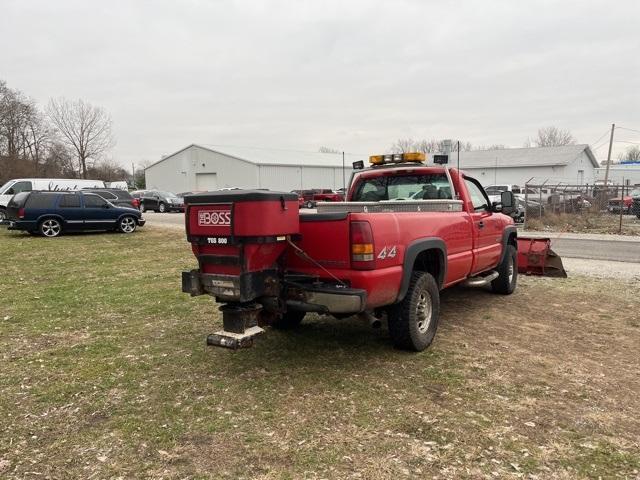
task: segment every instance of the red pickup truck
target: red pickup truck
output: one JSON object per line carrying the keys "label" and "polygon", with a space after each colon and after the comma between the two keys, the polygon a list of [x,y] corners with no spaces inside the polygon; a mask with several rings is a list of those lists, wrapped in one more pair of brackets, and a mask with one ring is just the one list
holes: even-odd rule
{"label": "red pickup truck", "polygon": [[340,318],[358,314],[376,326],[386,318],[392,341],[397,348],[420,351],[430,346],[437,329],[440,309],[439,290],[461,283],[471,286],[490,286],[495,293],[511,294],[517,286],[517,235],[513,220],[506,214],[516,205],[511,192],[504,192],[499,203],[492,204],[478,181],[455,169],[436,165],[428,166],[422,153],[371,157],[372,167],[353,172],[346,202],[318,204],[318,213],[299,214],[296,194],[264,191],[241,191],[197,194],[185,198],[187,235],[200,268],[182,273],[182,290],[193,295],[210,294],[221,304],[224,329],[207,337],[207,344],[234,348],[249,346],[265,325],[289,329],[300,323],[307,312],[330,314]]}

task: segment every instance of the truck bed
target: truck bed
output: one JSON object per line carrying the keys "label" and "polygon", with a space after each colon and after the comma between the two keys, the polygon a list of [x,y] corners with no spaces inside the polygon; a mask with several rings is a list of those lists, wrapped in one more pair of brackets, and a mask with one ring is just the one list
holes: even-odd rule
{"label": "truck bed", "polygon": [[[364,289],[372,293],[367,300],[367,307],[373,308],[395,302],[404,270],[403,263],[406,251],[414,241],[422,241],[426,238],[433,237],[443,240],[447,245],[448,268],[445,274],[443,288],[469,277],[473,264],[473,239],[471,219],[466,212],[448,210],[462,202],[450,201],[389,202],[384,208],[388,210],[405,209],[410,211],[399,211],[361,212],[368,202],[348,202],[330,205],[339,211],[326,213],[327,206],[323,205],[318,213],[305,213],[300,215],[300,227],[301,239],[295,243],[316,262],[315,264],[291,250],[288,255],[287,264],[290,271],[317,276],[320,280],[332,281],[334,276],[345,282],[351,287]],[[372,269],[360,270],[351,268],[350,235],[350,223],[359,221],[368,222],[372,228],[374,240],[374,262]],[[444,211],[417,211],[418,206],[431,205]]]}

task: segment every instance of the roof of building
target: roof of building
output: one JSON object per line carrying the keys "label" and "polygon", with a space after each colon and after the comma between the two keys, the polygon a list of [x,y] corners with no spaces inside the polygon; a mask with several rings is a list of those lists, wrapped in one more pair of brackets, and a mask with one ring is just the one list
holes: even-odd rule
{"label": "roof of building", "polygon": [[[298,165],[324,167],[342,167],[342,153],[328,153],[301,151],[267,148],[231,146],[213,146],[211,147],[199,144],[192,144],[164,157],[146,168],[145,170],[183,151],[194,147],[199,148],[220,154],[233,157],[246,162],[258,165],[273,165],[296,166]],[[359,160],[368,160],[368,156],[348,153],[345,153],[345,165],[351,167],[352,162]]]}
{"label": "roof of building", "polygon": [[[563,166],[572,163],[584,152],[591,161],[594,167],[599,166],[589,146],[585,144],[551,147],[513,148],[493,150],[473,150],[460,152],[460,169],[468,168],[523,167],[554,166]],[[455,164],[457,160],[457,151],[450,155],[450,163]]]}
{"label": "roof of building", "polygon": [[[600,167],[587,144],[554,147],[511,148],[492,150],[473,150],[460,152],[460,165],[461,169],[476,168],[515,167],[555,166],[566,165],[574,161],[584,152],[591,161],[594,167]],[[233,157],[246,162],[258,165],[275,165],[293,166],[302,165],[312,167],[342,167],[342,153],[325,153],[266,148],[231,146],[208,146],[197,144],[191,144],[163,158],[149,166],[145,170],[190,148],[199,148],[216,153]],[[345,153],[345,165],[350,167],[353,161],[363,160],[367,163],[368,155],[360,154]],[[453,152],[450,156],[450,164],[455,166],[457,159],[457,152]]]}

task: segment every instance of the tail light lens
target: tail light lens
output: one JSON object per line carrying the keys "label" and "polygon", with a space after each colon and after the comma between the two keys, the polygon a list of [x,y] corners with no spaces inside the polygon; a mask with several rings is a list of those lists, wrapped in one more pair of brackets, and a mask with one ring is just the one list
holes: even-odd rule
{"label": "tail light lens", "polygon": [[368,221],[355,221],[350,223],[351,249],[351,260],[352,268],[363,270],[370,270],[375,268],[374,245],[372,229]]}
{"label": "tail light lens", "polygon": [[131,202],[133,207],[135,208],[139,208],[140,203],[139,199],[135,198],[133,198]]}
{"label": "tail light lens", "polygon": [[19,208],[18,213],[18,218],[20,219],[24,219],[25,215],[25,209],[23,208]]}

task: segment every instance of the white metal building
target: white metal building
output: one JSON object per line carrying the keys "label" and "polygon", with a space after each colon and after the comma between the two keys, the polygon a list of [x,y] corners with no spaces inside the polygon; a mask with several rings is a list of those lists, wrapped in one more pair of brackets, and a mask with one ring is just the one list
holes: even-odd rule
{"label": "white metal building", "polygon": [[[610,165],[608,181],[615,184],[636,185],[640,185],[640,163],[629,163],[625,164],[614,164]],[[604,167],[600,167],[596,169],[596,180],[604,181],[606,174],[606,166]]]}
{"label": "white metal building", "polygon": [[335,154],[243,147],[225,147],[218,149],[193,144],[163,158],[145,169],[146,188],[170,191],[170,192],[205,191],[234,187],[245,188],[264,188],[272,190],[290,191],[296,189],[325,188],[337,189],[343,187],[343,180],[348,183],[352,170],[352,161],[368,159],[364,156],[346,154],[343,167],[342,154]]}
{"label": "white metal building", "polygon": [[[485,186],[496,184],[516,184],[552,182],[570,184],[578,184],[593,183],[596,178],[596,169],[599,165],[588,145],[572,145],[568,146],[532,148],[514,148],[494,150],[486,150],[464,151],[460,152],[460,168],[476,178]],[[450,164],[456,167],[457,159],[457,152],[451,152],[450,157]]]}

